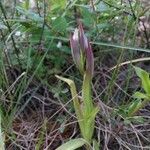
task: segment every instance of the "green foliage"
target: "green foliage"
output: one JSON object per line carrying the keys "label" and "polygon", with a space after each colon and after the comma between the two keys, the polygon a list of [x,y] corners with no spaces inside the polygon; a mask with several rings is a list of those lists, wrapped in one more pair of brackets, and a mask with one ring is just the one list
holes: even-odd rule
{"label": "green foliage", "polygon": [[137,112],[142,108],[146,106],[149,101],[150,103],[150,80],[149,76],[150,74],[142,69],[138,67],[134,67],[136,72],[136,73],[141,80],[142,84],[143,85],[141,85],[145,92],[146,93],[137,92],[132,96],[135,97],[137,99],[139,99],[139,101],[132,106],[134,107],[130,107],[133,109],[130,110],[130,114],[131,116],[135,114]]}
{"label": "green foliage", "polygon": [[4,134],[2,130],[2,125],[1,127],[2,121],[1,123],[2,120],[1,115],[1,111],[0,109],[0,148],[1,150],[5,150],[5,146],[4,142],[5,142]]}
{"label": "green foliage", "polygon": [[[5,138],[3,138],[3,133],[6,133],[6,139],[9,139],[7,133],[12,126],[15,116],[24,110],[34,94],[38,91],[39,86],[47,87],[46,88],[48,95],[53,95],[54,98],[62,98],[65,103],[68,99],[68,94],[61,85],[55,88],[53,86],[55,83],[54,74],[58,74],[67,69],[72,63],[70,59],[71,49],[69,45],[69,36],[80,20],[81,21],[86,32],[86,36],[92,39],[91,43],[94,51],[95,59],[98,63],[95,67],[99,66],[103,58],[111,56],[109,61],[113,64],[118,64],[127,59],[132,60],[132,56],[139,51],[143,53],[149,53],[147,36],[146,29],[143,35],[138,30],[140,17],[149,16],[149,7],[143,7],[140,1],[130,1],[126,2],[118,0],[98,0],[94,1],[80,0],[51,0],[45,1],[39,0],[35,0],[36,6],[32,7],[28,0],[21,2],[16,1],[2,0],[0,3],[0,15],[1,13],[0,28],[1,39],[0,46],[0,100],[1,116],[0,127],[0,146],[4,147]],[[101,145],[93,139],[95,117],[99,110],[93,103],[91,88],[91,77],[89,77],[87,72],[90,72],[92,77],[92,71],[85,71],[86,68],[91,69],[88,66],[83,52],[79,61],[83,75],[82,96],[81,100],[77,95],[76,87],[79,87],[80,83],[76,85],[73,80],[68,79],[58,76],[57,77],[69,84],[73,100],[75,112],[77,116],[82,137],[88,142],[85,143],[80,139],[71,140],[62,147],[71,146],[75,149],[85,145],[93,144],[93,149],[98,150]],[[121,106],[117,104],[119,109],[115,110],[123,118],[126,124],[133,122],[143,123],[144,119],[140,116],[137,116],[138,111],[143,108],[148,104],[150,97],[150,84],[149,73],[137,67],[135,67],[136,72],[141,81],[142,90],[134,93],[132,102],[127,104],[123,97],[117,96],[121,102],[125,103],[125,105]],[[114,71],[114,72],[107,87],[108,91],[104,92],[105,97],[102,96],[100,99],[107,100],[109,104],[110,99],[113,99],[113,86],[117,79],[119,70]],[[41,134],[39,134],[39,140],[36,144],[36,148],[40,149],[45,138],[43,132],[46,129],[42,129]],[[59,130],[64,131],[63,116],[58,116],[63,120],[58,122],[63,127]],[[78,73],[71,70],[73,75],[78,79]],[[122,87],[123,91],[128,92],[128,84],[126,88]],[[28,92],[32,94],[26,99],[25,97]],[[125,82],[129,82],[130,78],[126,77]],[[74,109],[69,105],[69,111]],[[35,86],[37,85],[36,90],[32,90]],[[22,103],[25,98],[26,103]],[[106,61],[104,58],[104,63],[108,63]],[[17,69],[17,73],[13,71]],[[140,36],[141,41],[138,40]]]}
{"label": "green foliage", "polygon": [[136,114],[140,109],[145,107],[146,106],[149,101],[150,103],[150,82],[149,73],[142,69],[138,67],[133,66],[135,67],[134,68],[138,77],[140,78],[142,85],[141,85],[145,92],[146,93],[142,93],[138,91],[133,94],[133,97],[136,99],[128,105],[123,107],[122,110],[120,107],[118,112],[122,115],[122,116],[125,120],[125,122],[131,122],[129,121],[138,122],[143,122],[143,118],[139,116],[136,116]]}
{"label": "green foliage", "polygon": [[76,139],[74,139],[67,142],[56,149],[57,150],[77,150],[75,149],[82,147],[85,143],[86,145],[86,141],[84,139],[80,138]]}
{"label": "green foliage", "polygon": [[67,23],[66,19],[63,17],[58,17],[52,22],[53,30],[60,33],[66,32],[67,26],[68,26]]}
{"label": "green foliage", "polygon": [[52,11],[56,9],[59,10],[64,9],[65,8],[67,4],[67,0],[51,0],[50,3],[52,5],[51,9]]}
{"label": "green foliage", "polygon": [[[84,1],[78,1],[56,0],[46,1],[45,4],[39,0],[35,1],[37,8],[31,8],[29,1],[28,0],[24,2],[16,3],[15,10],[16,14],[14,20],[9,22],[12,26],[12,30],[21,32],[21,34],[16,41],[16,45],[19,50],[23,48],[22,52],[19,56],[19,58],[16,58],[16,54],[9,52],[12,59],[14,65],[18,65],[18,59],[20,59],[21,63],[23,69],[26,69],[26,65],[23,64],[28,56],[26,52],[30,48],[25,46],[28,42],[32,48],[32,55],[30,60],[34,59],[37,55],[38,47],[42,47],[42,51],[41,56],[48,50],[47,56],[53,64],[53,61],[58,62],[56,66],[58,66],[58,71],[63,65],[61,62],[57,61],[57,53],[63,53],[63,55],[59,55],[60,59],[66,62],[64,55],[71,54],[70,53],[70,48],[68,45],[68,37],[73,27],[74,29],[76,19],[82,20],[82,21],[87,28],[88,29],[87,34],[93,41],[97,41],[106,42],[109,37],[114,39],[114,43],[115,42],[120,44],[120,40],[118,36],[124,29],[129,17],[123,14],[125,12],[130,12],[130,7],[125,7],[118,1],[97,1],[94,3],[94,7],[92,7],[90,2]],[[141,7],[138,7],[138,2],[133,2],[132,4],[134,7],[136,14],[140,8],[140,14],[146,13],[147,11],[143,11]],[[1,21],[0,26],[3,30],[7,30],[7,26]],[[43,73],[49,68],[43,62]],[[131,19],[134,27],[136,20]],[[57,46],[60,41],[63,44],[59,47]],[[122,18],[117,19],[114,17],[119,17],[122,15]],[[109,36],[106,35],[109,31]],[[112,38],[110,35],[114,35]],[[116,47],[113,44],[112,47]],[[40,75],[44,76],[44,73]],[[14,28],[17,26],[17,29]],[[53,67],[52,70],[56,67]],[[99,45],[103,45],[102,43]],[[104,45],[108,45],[107,43]],[[119,27],[122,26],[122,28]]]}
{"label": "green foliage", "polygon": [[141,80],[142,84],[142,88],[145,90],[146,94],[146,95],[150,95],[150,82],[149,73],[138,67],[134,67],[136,72],[136,73]]}

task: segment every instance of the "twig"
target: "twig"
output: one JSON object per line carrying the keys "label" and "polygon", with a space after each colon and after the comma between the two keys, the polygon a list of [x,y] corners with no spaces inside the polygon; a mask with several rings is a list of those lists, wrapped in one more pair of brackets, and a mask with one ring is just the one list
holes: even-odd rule
{"label": "twig", "polygon": [[149,61],[150,59],[150,57],[146,57],[144,58],[140,58],[132,60],[127,61],[119,64],[109,69],[108,72],[113,70],[117,68],[118,67],[124,66],[125,65],[139,62],[144,61]]}

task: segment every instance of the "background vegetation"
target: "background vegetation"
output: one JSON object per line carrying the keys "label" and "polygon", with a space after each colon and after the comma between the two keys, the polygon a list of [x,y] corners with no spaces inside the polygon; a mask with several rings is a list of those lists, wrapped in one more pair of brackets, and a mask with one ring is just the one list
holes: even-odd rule
{"label": "background vegetation", "polygon": [[126,115],[132,103],[134,103],[138,100],[132,96],[136,91],[142,91],[141,85],[139,80],[132,65],[139,66],[150,72],[149,64],[150,40],[150,4],[149,0],[34,0],[0,0],[0,36],[1,40],[0,45],[0,131],[0,137],[3,139],[1,145],[5,145],[7,150],[21,149],[30,150],[36,149],[37,150],[53,150],[69,139],[73,139],[80,136],[76,118],[74,112],[71,96],[68,87],[56,78],[54,74],[60,74],[74,80],[77,84],[79,95],[81,94],[81,76],[76,70],[72,59],[69,41],[70,35],[78,25],[78,21],[82,21],[86,36],[90,39],[95,59],[95,69],[92,86],[94,103],[100,107],[100,111],[96,118],[96,128],[94,136],[99,143],[102,150],[124,150],[128,149],[135,150],[143,150],[150,149],[150,106],[148,104],[135,115],[130,118]]}

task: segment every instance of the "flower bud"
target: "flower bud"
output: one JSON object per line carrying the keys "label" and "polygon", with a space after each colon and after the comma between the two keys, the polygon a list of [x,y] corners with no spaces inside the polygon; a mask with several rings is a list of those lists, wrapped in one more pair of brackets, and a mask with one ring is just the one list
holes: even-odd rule
{"label": "flower bud", "polygon": [[94,67],[94,59],[92,49],[90,44],[87,38],[84,33],[84,31],[82,25],[83,24],[79,24],[79,28],[77,29],[75,29],[74,33],[70,38],[70,42],[71,48],[73,59],[77,67],[81,73],[82,74],[83,74],[86,72],[87,76],[88,75],[92,78]]}

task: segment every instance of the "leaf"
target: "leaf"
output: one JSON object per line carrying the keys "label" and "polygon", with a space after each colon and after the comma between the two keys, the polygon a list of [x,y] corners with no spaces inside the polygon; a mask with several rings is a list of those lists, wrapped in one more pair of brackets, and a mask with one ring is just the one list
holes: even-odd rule
{"label": "leaf", "polygon": [[94,24],[94,17],[92,13],[91,13],[89,9],[85,8],[82,8],[82,13],[83,21],[85,25],[90,27],[90,26]]}
{"label": "leaf", "polygon": [[87,143],[84,139],[80,138],[76,139],[74,139],[67,142],[62,145],[55,150],[74,150],[81,147],[85,144]]}
{"label": "leaf", "polygon": [[145,91],[149,96],[150,93],[150,84],[149,73],[148,73],[142,69],[138,67],[134,67],[136,72],[136,73],[141,80],[142,82],[142,86]]}
{"label": "leaf", "polygon": [[139,99],[135,101],[129,106],[128,111],[128,115],[129,117],[134,115],[140,108],[142,105],[142,101]]}
{"label": "leaf", "polygon": [[84,125],[82,119],[83,121],[83,115],[79,101],[76,88],[74,81],[57,75],[55,75],[57,78],[67,83],[70,87],[70,89],[74,105],[75,112],[77,116],[80,128],[82,133],[84,132]]}
{"label": "leaf", "polygon": [[136,92],[133,96],[134,98],[141,99],[148,99],[148,96],[145,94],[140,92]]}
{"label": "leaf", "polygon": [[59,8],[64,9],[67,3],[67,0],[51,0],[51,10],[58,9]]}
{"label": "leaf", "polygon": [[111,25],[107,23],[99,23],[101,24],[97,24],[97,28],[100,29],[105,29],[111,27]]}
{"label": "leaf", "polygon": [[98,142],[94,139],[93,142],[93,150],[100,150],[100,146]]}
{"label": "leaf", "polygon": [[87,117],[87,119],[85,119],[85,126],[84,138],[89,142],[91,142],[91,141],[93,134],[94,130],[95,118],[97,114],[99,111],[99,107],[95,107],[95,109],[94,107],[92,111],[89,115],[89,116],[85,116],[85,118]]}
{"label": "leaf", "polygon": [[67,26],[67,22],[65,18],[63,17],[59,17],[57,18],[52,22],[52,26],[55,31],[62,32],[66,31]]}
{"label": "leaf", "polygon": [[109,10],[108,4],[107,6],[102,0],[97,6],[96,4],[96,10],[100,12],[104,12]]}
{"label": "leaf", "polygon": [[39,16],[40,15],[30,10],[27,10],[19,6],[16,6],[17,11],[21,14],[24,15],[30,19],[36,22],[42,22],[45,20],[43,18]]}

